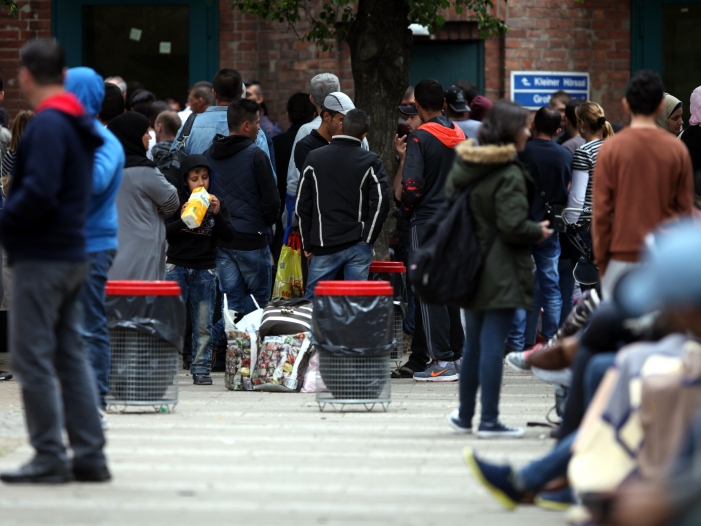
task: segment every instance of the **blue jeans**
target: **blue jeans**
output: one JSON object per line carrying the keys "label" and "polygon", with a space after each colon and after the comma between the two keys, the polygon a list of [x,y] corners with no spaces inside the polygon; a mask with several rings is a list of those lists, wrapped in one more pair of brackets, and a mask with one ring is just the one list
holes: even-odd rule
{"label": "blue jeans", "polygon": [[562,301],[562,305],[559,323],[561,326],[574,307],[574,299],[573,297],[575,284],[575,280],[573,275],[574,263],[570,258],[561,257],[558,264],[559,278],[559,283]]}
{"label": "blue jeans", "polygon": [[369,274],[369,269],[373,259],[373,247],[369,244],[360,242],[342,251],[329,255],[313,256],[309,265],[309,271],[305,294],[305,298],[309,299],[313,297],[316,286],[319,281],[333,280],[339,269],[343,268],[345,281],[367,281]]}
{"label": "blue jeans", "polygon": [[[550,453],[540,459],[529,464],[517,472],[517,477],[528,490],[535,492],[540,491],[546,484],[555,479],[566,475],[569,462],[572,456],[571,449],[578,432],[573,431],[559,442]],[[602,353],[594,356],[588,363],[584,377],[584,400],[585,408],[589,406],[607,370],[615,364],[615,353]]]}
{"label": "blue jeans", "polygon": [[505,341],[514,316],[514,308],[482,311],[465,311],[465,340],[459,385],[460,399],[459,419],[468,424],[471,424],[475,411],[477,389],[481,386],[482,423],[495,423],[499,416],[499,397],[502,378]]}
{"label": "blue jeans", "polygon": [[256,250],[246,251],[220,248],[217,258],[217,272],[221,292],[227,296],[228,308],[239,314],[245,315],[258,309],[250,296],[254,297],[260,308],[264,308],[270,299],[272,283],[272,268],[271,253],[269,247]]}
{"label": "blue jeans", "polygon": [[97,391],[100,405],[104,410],[106,406],[105,398],[109,390],[109,379],[111,363],[111,352],[105,305],[105,288],[108,272],[115,258],[116,251],[109,250],[88,254],[88,269],[81,293],[82,321],[83,321],[82,334],[87,355],[94,371],[97,383]]}
{"label": "blue jeans", "polygon": [[527,313],[525,309],[516,309],[514,315],[507,338],[506,346],[509,350],[516,351],[522,351],[525,347],[525,333],[524,335],[527,317]]}
{"label": "blue jeans", "polygon": [[534,301],[532,309],[527,321],[525,332],[525,342],[527,346],[535,345],[539,318],[542,307],[543,314],[541,334],[547,341],[557,334],[562,308],[562,299],[559,284],[559,273],[558,268],[561,249],[558,237],[554,235],[545,241],[532,247],[532,252],[536,267],[536,278],[537,284],[534,291]]}
{"label": "blue jeans", "polygon": [[189,312],[192,325],[192,359],[190,367],[191,374],[209,374],[212,366],[212,326],[213,312],[215,307],[217,282],[215,270],[203,270],[191,269],[171,264],[167,264],[166,281],[177,281],[181,289],[181,296]]}

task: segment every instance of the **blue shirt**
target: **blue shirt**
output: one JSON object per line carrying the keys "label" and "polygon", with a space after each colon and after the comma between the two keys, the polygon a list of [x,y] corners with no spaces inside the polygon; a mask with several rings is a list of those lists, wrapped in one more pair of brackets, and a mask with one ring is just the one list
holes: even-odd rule
{"label": "blue shirt", "polygon": [[[209,149],[216,134],[225,136],[229,135],[227,119],[227,112],[228,106],[211,106],[204,113],[197,115],[192,127],[190,135],[185,144],[183,151],[188,155],[192,153],[202,154]],[[255,144],[270,158],[270,154],[265,133],[260,128]],[[174,141],[171,150],[175,149],[178,141]],[[276,175],[272,160],[270,165],[273,166],[273,174],[276,179]],[[176,136],[177,138],[180,134],[180,130]]]}

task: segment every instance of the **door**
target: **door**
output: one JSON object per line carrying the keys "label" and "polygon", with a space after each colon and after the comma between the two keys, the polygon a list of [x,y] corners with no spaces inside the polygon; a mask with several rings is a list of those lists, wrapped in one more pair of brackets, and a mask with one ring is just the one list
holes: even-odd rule
{"label": "door", "polygon": [[631,47],[632,51],[631,68],[633,72],[643,69],[651,69],[661,74],[666,90],[684,103],[684,125],[688,125],[689,113],[689,97],[692,90],[701,85],[701,80],[697,72],[701,70],[701,48],[698,44],[698,29],[701,22],[701,0],[633,0],[632,5]]}
{"label": "door", "polygon": [[171,95],[184,101],[189,86],[198,81],[205,80],[211,81],[218,68],[218,3],[198,0],[150,0],[146,2],[135,0],[54,0],[52,21],[55,35],[66,49],[66,59],[69,67],[81,65],[92,67],[104,77],[121,76],[128,82],[137,82],[160,98]]}
{"label": "door", "polygon": [[416,41],[412,44],[410,63],[410,82],[413,87],[422,79],[431,78],[440,82],[445,89],[457,81],[465,80],[475,83],[482,94],[484,92],[484,48],[483,41],[466,41],[452,42]]}

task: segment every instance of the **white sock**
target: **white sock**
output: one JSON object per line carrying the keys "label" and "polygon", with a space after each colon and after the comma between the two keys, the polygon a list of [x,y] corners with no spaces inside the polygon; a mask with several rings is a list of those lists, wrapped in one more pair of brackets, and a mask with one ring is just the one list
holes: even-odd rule
{"label": "white sock", "polygon": [[445,361],[437,361],[438,366],[441,367],[445,367],[447,366],[449,362]]}

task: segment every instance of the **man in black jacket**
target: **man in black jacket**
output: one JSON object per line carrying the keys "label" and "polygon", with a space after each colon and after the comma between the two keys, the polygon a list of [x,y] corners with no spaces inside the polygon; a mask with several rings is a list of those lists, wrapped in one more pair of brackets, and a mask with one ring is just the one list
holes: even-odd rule
{"label": "man in black jacket", "polygon": [[[455,146],[465,140],[464,132],[441,114],[445,100],[442,85],[435,80],[425,79],[418,83],[415,89],[415,104],[423,124],[409,136],[406,149],[406,157],[403,169],[401,201],[405,214],[411,216],[411,239],[413,251],[420,246],[424,226],[445,201],[444,189],[447,175],[453,165]],[[421,312],[428,349],[433,364],[424,371],[416,371],[413,376],[416,381],[436,382],[457,381],[459,372],[450,343],[450,333],[462,330],[457,309],[451,314],[447,306],[429,305],[420,301]]]}
{"label": "man in black jacket", "polygon": [[333,137],[330,145],[312,151],[307,157],[301,175],[296,205],[305,256],[310,259],[309,274],[306,290],[306,298],[313,297],[315,286],[320,281],[333,279],[340,268],[343,268],[345,280],[367,280],[373,256],[373,244],[379,235],[389,210],[389,196],[387,179],[383,164],[376,154],[363,150],[360,146],[368,131],[370,123],[370,117],[362,110],[354,109],[347,113],[341,125],[342,134]]}
{"label": "man in black jacket", "polygon": [[255,143],[260,123],[258,104],[245,98],[231,104],[227,109],[228,137],[217,135],[205,155],[215,175],[215,194],[228,205],[236,235],[233,241],[221,243],[217,260],[217,272],[221,291],[227,295],[229,309],[246,315],[256,309],[251,294],[261,308],[270,300],[272,265],[268,238],[272,224],[277,220],[280,203],[279,195],[269,158]]}

